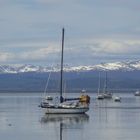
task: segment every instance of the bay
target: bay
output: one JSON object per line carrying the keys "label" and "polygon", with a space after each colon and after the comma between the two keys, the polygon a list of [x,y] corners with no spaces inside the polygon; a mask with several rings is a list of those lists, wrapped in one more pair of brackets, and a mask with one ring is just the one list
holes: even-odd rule
{"label": "bay", "polygon": [[[131,93],[118,93],[117,95],[121,96],[122,98],[121,102],[115,102],[112,100],[108,100],[98,101],[96,98],[96,94],[90,94],[91,98],[90,106],[90,110],[86,114],[78,115],[45,115],[42,111],[38,106],[40,104],[42,95],[41,93],[1,93],[0,96],[0,139],[7,140],[61,140],[59,139],[68,140],[113,140],[139,140],[140,134],[139,132],[140,128],[140,97],[136,97]],[[80,95],[72,93],[67,95],[70,96],[76,97]]]}

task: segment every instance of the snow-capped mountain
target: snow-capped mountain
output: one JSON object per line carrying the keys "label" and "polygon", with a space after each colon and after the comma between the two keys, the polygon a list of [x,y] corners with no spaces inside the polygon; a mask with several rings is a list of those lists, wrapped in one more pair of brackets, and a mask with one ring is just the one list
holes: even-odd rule
{"label": "snow-capped mountain", "polygon": [[[140,70],[140,60],[138,61],[128,61],[122,62],[106,63],[102,63],[97,65],[83,66],[70,66],[66,65],[64,66],[64,70],[68,72],[77,71],[75,72],[86,71],[92,71],[96,70],[105,71],[105,70],[110,71],[119,71],[117,70],[125,71],[129,71]],[[56,72],[60,70],[58,65],[54,66],[55,67],[45,66],[37,66],[28,64],[26,65],[0,65],[0,73],[20,73],[35,72],[40,73],[53,71]]]}

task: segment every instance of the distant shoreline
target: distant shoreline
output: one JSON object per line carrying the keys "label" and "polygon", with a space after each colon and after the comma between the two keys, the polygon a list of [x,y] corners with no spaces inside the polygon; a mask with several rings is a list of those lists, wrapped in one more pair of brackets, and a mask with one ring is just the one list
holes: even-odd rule
{"label": "distant shoreline", "polygon": [[[44,93],[44,91],[38,90],[39,91],[35,90],[0,90],[0,93],[12,93],[10,94],[15,93]],[[139,89],[110,89],[109,91],[113,93],[133,93],[137,90]],[[81,93],[82,89],[81,90],[79,89],[75,90],[75,89],[71,90],[68,90],[64,93]],[[97,89],[86,89],[86,93],[94,93],[92,94],[97,93]],[[59,93],[59,91],[55,90],[47,90],[46,94],[47,93]]]}

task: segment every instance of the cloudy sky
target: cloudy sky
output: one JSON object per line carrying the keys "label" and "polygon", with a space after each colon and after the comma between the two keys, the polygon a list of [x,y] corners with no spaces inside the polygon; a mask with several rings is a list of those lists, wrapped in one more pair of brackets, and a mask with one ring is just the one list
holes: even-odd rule
{"label": "cloudy sky", "polygon": [[65,28],[65,63],[72,65],[80,65],[95,64],[103,62],[108,62],[130,60],[135,60],[140,59],[140,0],[0,0],[0,64],[26,64],[47,65],[53,63],[58,63],[60,59],[61,39],[61,31],[64,26]]}

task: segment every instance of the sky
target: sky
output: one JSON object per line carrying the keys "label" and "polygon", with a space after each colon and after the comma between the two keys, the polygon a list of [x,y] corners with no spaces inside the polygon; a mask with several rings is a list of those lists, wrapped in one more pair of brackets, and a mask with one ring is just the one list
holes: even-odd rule
{"label": "sky", "polygon": [[11,0],[0,0],[0,64],[25,64],[46,65],[50,65],[53,63],[59,63],[60,59],[61,44],[62,28],[65,27],[64,63],[71,65],[92,65],[105,62],[111,62],[133,60],[139,60],[140,58],[140,0]]}

